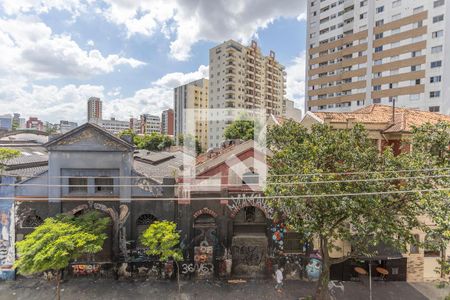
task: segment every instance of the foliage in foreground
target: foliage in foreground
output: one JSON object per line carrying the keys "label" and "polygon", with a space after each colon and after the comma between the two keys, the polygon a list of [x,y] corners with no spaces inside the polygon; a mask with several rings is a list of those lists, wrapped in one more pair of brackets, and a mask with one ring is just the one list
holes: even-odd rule
{"label": "foliage in foreground", "polygon": [[166,261],[172,258],[176,261],[179,261],[183,259],[182,251],[178,246],[180,242],[180,234],[176,229],[176,225],[174,222],[166,221],[155,221],[145,230],[141,237],[141,241],[143,245],[147,247],[146,254],[159,257],[161,261]]}
{"label": "foliage in foreground", "polygon": [[[292,121],[287,121],[281,126],[271,128],[268,133],[268,145],[274,156],[268,160],[271,166],[266,194],[274,197],[272,204],[279,213],[279,217],[285,220],[287,225],[304,236],[305,240],[318,240],[323,263],[315,298],[320,299],[328,299],[329,270],[331,265],[353,257],[374,255],[377,245],[387,245],[405,253],[408,244],[414,243],[413,229],[428,230],[419,220],[418,216],[427,214],[435,217],[436,209],[442,209],[443,193],[432,193],[410,192],[435,186],[439,184],[448,186],[448,179],[424,177],[431,174],[422,170],[441,166],[444,159],[430,159],[429,148],[434,153],[443,153],[441,147],[449,144],[445,134],[435,135],[422,152],[417,142],[415,152],[395,156],[389,147],[380,153],[362,125],[357,125],[350,129],[336,130],[325,124],[313,125],[309,131],[301,125]],[[352,246],[352,252],[339,259],[330,258],[329,254],[332,249],[343,250],[335,245],[337,240],[350,241]],[[415,140],[419,141],[419,131],[414,131]],[[285,174],[298,174],[290,176],[279,176]],[[412,170],[406,173],[398,170]],[[426,131],[437,129],[432,127]]]}

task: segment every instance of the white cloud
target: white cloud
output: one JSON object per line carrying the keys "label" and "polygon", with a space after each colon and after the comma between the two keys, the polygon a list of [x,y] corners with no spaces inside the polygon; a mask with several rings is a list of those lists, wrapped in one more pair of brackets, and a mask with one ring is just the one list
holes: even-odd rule
{"label": "white cloud", "polygon": [[280,17],[303,19],[306,11],[306,1],[292,0],[279,1],[275,3],[271,0],[221,0],[217,1],[205,0],[156,0],[148,1],[104,0],[109,6],[105,14],[108,20],[126,28],[128,37],[139,33],[150,37],[158,29],[168,38],[176,37],[171,42],[171,55],[178,60],[187,60],[190,56],[191,47],[199,41],[204,40],[218,42],[232,38],[243,42],[247,42],[256,36],[258,30],[264,28]]}
{"label": "white cloud", "polygon": [[72,40],[70,36],[66,35],[58,35],[52,34],[52,30],[45,24],[33,18],[25,18],[21,17],[16,19],[0,19],[0,54],[0,73],[11,74],[18,76],[24,76],[33,79],[43,79],[61,77],[67,77],[86,78],[98,74],[109,73],[122,64],[135,68],[145,64],[145,63],[132,58],[125,58],[116,54],[112,54],[105,56],[97,49],[86,51],[80,48],[76,42]]}
{"label": "white cloud", "polygon": [[305,67],[306,61],[305,52],[303,51],[294,59],[290,65],[286,67],[287,76],[287,80],[286,97],[292,100],[296,103],[297,107],[304,110],[305,100]]}
{"label": "white cloud", "polygon": [[296,18],[300,21],[304,20],[306,15],[306,0],[284,0],[280,1],[266,0],[161,0],[57,0],[3,0],[2,5],[7,14],[17,14],[27,12],[44,13],[53,9],[70,11],[75,17],[84,12],[93,12],[103,15],[108,21],[124,27],[128,37],[138,34],[150,36],[159,31],[167,38],[171,40],[170,50],[173,57],[178,60],[187,60],[190,56],[191,47],[196,43],[203,40],[207,41],[220,42],[231,38],[244,42],[256,37],[258,30],[266,27],[279,18]]}
{"label": "white cloud", "polygon": [[60,87],[52,85],[47,86],[37,85],[28,86],[25,80],[14,81],[0,78],[0,101],[1,113],[21,112],[27,116],[36,116],[46,121],[57,122],[64,119],[78,122],[80,124],[86,122],[86,102],[89,97],[94,96],[100,97],[103,101],[104,118],[114,117],[118,119],[125,120],[132,116],[138,116],[143,113],[160,114],[162,110],[173,106],[173,88],[197,79],[208,77],[208,66],[201,65],[196,71],[185,73],[169,73],[151,83],[149,87],[135,92],[133,96],[127,97],[121,97],[121,89],[117,87],[107,91],[100,85],[75,85],[71,84]]}
{"label": "white cloud", "polygon": [[[132,116],[138,116],[143,113],[160,114],[162,110],[173,107],[173,89],[178,86],[182,85],[201,78],[208,78],[208,66],[201,65],[196,71],[186,73],[176,72],[167,74],[151,83],[150,87],[136,91],[134,95],[130,97],[120,98],[115,98],[103,105],[105,117],[128,118]],[[119,110],[121,115],[116,114]]]}

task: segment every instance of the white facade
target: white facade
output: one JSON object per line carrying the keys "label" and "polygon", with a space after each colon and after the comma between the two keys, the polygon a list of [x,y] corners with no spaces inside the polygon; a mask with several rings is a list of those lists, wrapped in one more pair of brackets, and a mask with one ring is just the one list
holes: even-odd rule
{"label": "white facade", "polygon": [[450,4],[444,0],[423,0],[419,1],[403,0],[308,0],[308,13],[307,45],[308,49],[306,77],[306,111],[350,111],[372,103],[391,104],[395,101],[394,105],[450,114],[450,66],[450,30],[446,30],[450,25]]}
{"label": "white facade", "polygon": [[104,120],[92,119],[91,122],[96,124],[113,134],[117,134],[123,131],[124,130],[129,129],[130,123],[129,121],[123,121],[114,119],[116,118],[112,118],[109,120]]}
{"label": "white facade", "polygon": [[285,118],[300,122],[302,119],[302,110],[295,107],[294,102],[294,101],[288,99],[284,99],[284,102],[283,115]]}
{"label": "white facade", "polygon": [[148,134],[154,132],[160,133],[161,129],[161,121],[159,116],[152,115],[148,114],[142,114],[140,117],[140,129],[141,127],[140,133],[143,134]]}
{"label": "white facade", "polygon": [[69,132],[70,130],[74,129],[79,126],[78,125],[76,122],[72,122],[64,120],[61,120],[59,126],[60,133],[64,134],[65,133]]}
{"label": "white facade", "polygon": [[[227,125],[237,118],[239,113],[246,112],[250,113],[255,110],[265,110],[267,115],[282,116],[283,98],[285,94],[285,75],[284,66],[278,63],[275,58],[275,54],[272,50],[268,56],[264,56],[255,41],[249,46],[244,46],[237,42],[229,40],[209,50],[209,91],[208,106],[213,115],[208,116],[208,147],[218,147],[223,140],[223,132]],[[222,116],[215,115],[222,114]]]}

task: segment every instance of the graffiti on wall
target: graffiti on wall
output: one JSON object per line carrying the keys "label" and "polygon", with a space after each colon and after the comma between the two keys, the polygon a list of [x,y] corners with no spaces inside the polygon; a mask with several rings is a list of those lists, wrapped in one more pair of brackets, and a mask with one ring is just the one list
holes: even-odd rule
{"label": "graffiti on wall", "polygon": [[237,264],[242,263],[243,263],[250,266],[256,266],[261,264],[262,263],[265,256],[265,252],[267,252],[262,247],[249,245],[242,245],[238,246],[234,245],[236,246],[232,246],[232,251],[233,259]]}
{"label": "graffiti on wall", "polygon": [[194,262],[195,266],[194,267],[197,277],[203,279],[212,277],[214,269],[213,264],[213,247],[209,245],[209,243],[205,240],[200,243],[200,246],[194,247]]}
{"label": "graffiti on wall", "polygon": [[264,214],[268,219],[272,219],[274,214],[274,210],[264,199],[262,195],[252,193],[254,194],[239,194],[236,196],[231,197],[230,203],[227,205],[231,212],[231,216],[233,219],[242,208],[251,206],[259,208]]}
{"label": "graffiti on wall", "polygon": [[282,223],[280,224],[272,224],[271,229],[272,238],[273,244],[277,250],[282,251],[283,251],[284,247],[284,236],[286,232],[286,229],[284,224]]}
{"label": "graffiti on wall", "polygon": [[[11,186],[5,185],[0,187],[0,197],[5,199],[11,196],[11,200],[4,200],[0,201],[0,266],[11,266],[14,262],[14,235],[15,237],[14,228],[14,206],[13,202],[14,188]],[[1,180],[2,184],[10,184],[14,183],[14,178],[8,177],[2,177]]]}
{"label": "graffiti on wall", "polygon": [[72,267],[72,271],[75,276],[93,275],[98,274],[100,273],[101,267],[99,264],[74,264],[70,267]]}

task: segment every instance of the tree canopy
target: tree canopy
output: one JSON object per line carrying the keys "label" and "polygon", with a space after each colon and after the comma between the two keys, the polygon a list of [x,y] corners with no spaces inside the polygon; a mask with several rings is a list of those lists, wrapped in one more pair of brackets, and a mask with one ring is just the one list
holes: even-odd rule
{"label": "tree canopy", "polygon": [[202,149],[200,142],[197,138],[189,134],[187,135],[182,134],[178,134],[177,139],[179,145],[182,146],[186,145],[188,147],[192,149],[194,146],[194,142],[195,144],[195,151],[197,155],[198,155],[203,152],[204,149]]}
{"label": "tree canopy", "polygon": [[18,258],[14,264],[20,274],[32,274],[42,272],[49,270],[59,270],[68,266],[71,261],[80,257],[85,254],[93,254],[102,250],[103,243],[107,236],[104,232],[109,222],[109,218],[99,218],[99,214],[95,212],[89,212],[78,217],[60,216],[53,218],[48,218],[32,232],[25,237],[25,239],[16,243],[18,254]]}
{"label": "tree canopy", "polygon": [[157,132],[153,132],[149,134],[142,135],[138,135],[134,133],[130,128],[119,133],[119,137],[130,136],[132,140],[133,144],[135,144],[138,149],[145,149],[151,151],[160,151],[173,145],[174,143],[173,139],[169,136]]}
{"label": "tree canopy", "polygon": [[[395,156],[390,148],[380,153],[373,141],[369,137],[363,126],[357,124],[351,129],[336,130],[325,124],[313,125],[310,131],[293,121],[286,121],[283,125],[270,128],[268,132],[268,146],[274,155],[268,160],[270,165],[268,183],[266,194],[273,197],[272,204],[290,228],[309,239],[318,241],[322,258],[322,272],[316,292],[316,299],[328,299],[329,266],[351,257],[368,256],[373,255],[377,245],[385,244],[405,252],[408,244],[413,242],[412,230],[425,228],[417,217],[424,214],[423,201],[423,193],[413,192],[422,181],[418,177],[422,174],[425,164],[422,157],[413,158],[408,154]],[[343,258],[332,258],[328,255],[333,248],[338,249],[336,241],[347,241],[351,243],[352,252],[344,254]],[[404,172],[400,170],[413,170],[413,172]]]}
{"label": "tree canopy", "polygon": [[255,122],[251,120],[236,120],[226,127],[224,133],[224,137],[227,139],[235,139],[250,140],[254,139],[255,129]]}
{"label": "tree canopy", "polygon": [[2,171],[4,167],[4,163],[9,160],[14,158],[20,156],[20,151],[12,149],[4,148],[0,148],[0,171]]}
{"label": "tree canopy", "polygon": [[174,222],[166,221],[155,221],[144,231],[141,237],[141,241],[143,245],[147,247],[146,254],[159,257],[162,261],[166,261],[172,258],[176,261],[179,261],[183,259],[182,250],[178,247],[180,242],[180,234],[176,229],[176,225]]}

